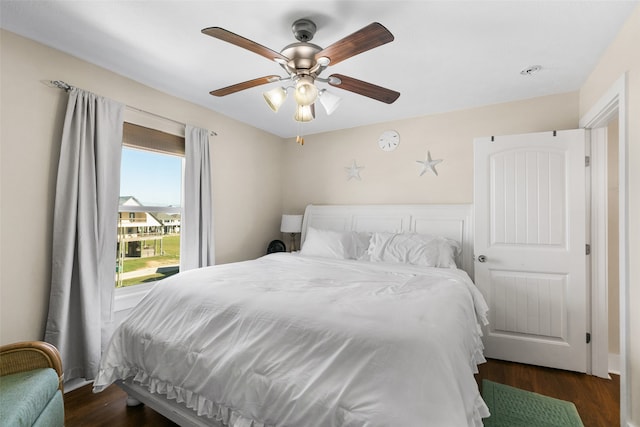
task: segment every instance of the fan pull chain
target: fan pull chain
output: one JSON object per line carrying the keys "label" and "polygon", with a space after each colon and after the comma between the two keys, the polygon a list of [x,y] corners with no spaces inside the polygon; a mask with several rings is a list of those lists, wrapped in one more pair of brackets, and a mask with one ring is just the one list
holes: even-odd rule
{"label": "fan pull chain", "polygon": [[300,144],[302,147],[304,144],[304,139],[302,135],[302,122],[298,121],[298,134],[296,137],[296,143]]}

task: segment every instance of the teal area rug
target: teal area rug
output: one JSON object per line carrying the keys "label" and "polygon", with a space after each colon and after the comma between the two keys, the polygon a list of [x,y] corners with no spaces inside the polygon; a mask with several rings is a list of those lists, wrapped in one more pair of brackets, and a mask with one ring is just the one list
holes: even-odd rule
{"label": "teal area rug", "polygon": [[484,427],[584,427],[574,403],[552,398],[487,380],[483,380],[482,387],[482,396],[490,411],[491,417],[484,419]]}

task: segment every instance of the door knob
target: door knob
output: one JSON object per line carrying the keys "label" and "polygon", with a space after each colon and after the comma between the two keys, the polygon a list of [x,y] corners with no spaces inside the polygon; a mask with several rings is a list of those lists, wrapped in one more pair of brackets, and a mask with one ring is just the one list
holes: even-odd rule
{"label": "door knob", "polygon": [[479,255],[478,258],[478,262],[484,263],[485,261],[486,263],[486,256],[484,255]]}

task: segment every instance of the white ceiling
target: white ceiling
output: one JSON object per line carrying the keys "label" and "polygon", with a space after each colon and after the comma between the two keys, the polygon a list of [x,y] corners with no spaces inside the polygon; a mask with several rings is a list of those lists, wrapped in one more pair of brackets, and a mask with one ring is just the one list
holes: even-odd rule
{"label": "white ceiling", "polygon": [[[3,28],[53,47],[162,91],[187,100],[282,137],[293,137],[299,132],[310,134],[509,101],[578,90],[639,1],[632,1],[396,1],[171,1],[56,1],[0,0],[0,24]],[[395,37],[394,41],[329,67],[321,76],[339,73],[398,91],[402,94],[394,104],[389,105],[326,85],[328,89],[344,99],[334,115],[327,116],[322,108],[316,108],[316,120],[301,126],[293,120],[293,100],[289,99],[278,113],[272,113],[260,94],[278,83],[273,83],[219,98],[209,95],[209,91],[258,77],[274,74],[285,75],[279,65],[251,52],[202,34],[204,27],[219,26],[277,51],[295,41],[290,25],[298,18],[311,18],[319,28],[312,42],[325,47],[373,22],[381,22]],[[530,65],[542,65],[542,70],[535,75],[523,76],[519,72]],[[65,80],[65,75],[51,75],[50,80]]]}

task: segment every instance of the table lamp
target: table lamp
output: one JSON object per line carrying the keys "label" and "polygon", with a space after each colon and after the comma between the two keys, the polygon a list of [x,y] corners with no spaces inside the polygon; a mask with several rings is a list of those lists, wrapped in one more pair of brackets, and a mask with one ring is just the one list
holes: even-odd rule
{"label": "table lamp", "polygon": [[291,243],[290,248],[290,252],[295,251],[295,234],[302,232],[302,227],[303,215],[282,215],[281,227],[280,231],[284,233],[290,233]]}

